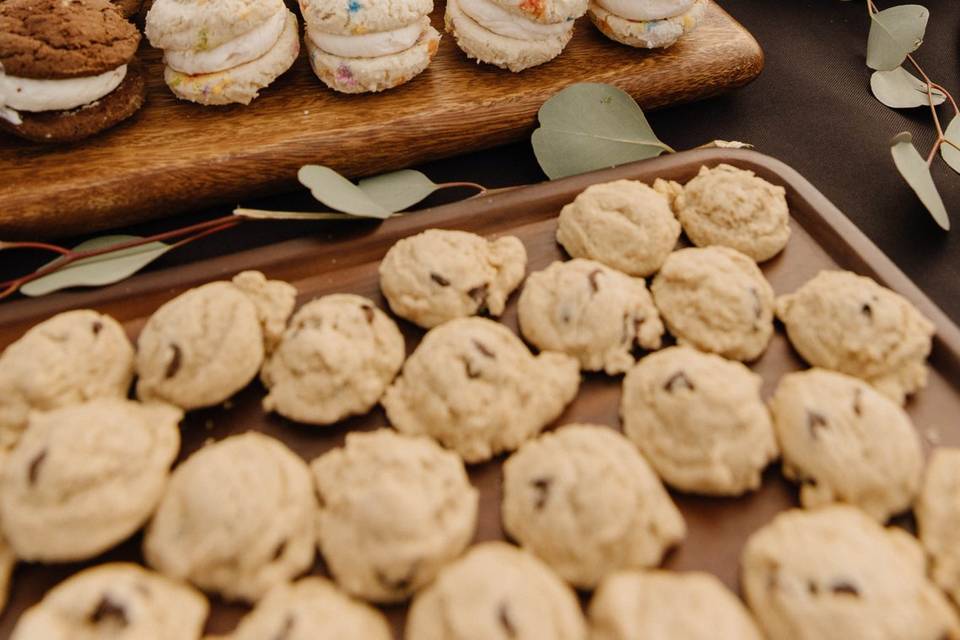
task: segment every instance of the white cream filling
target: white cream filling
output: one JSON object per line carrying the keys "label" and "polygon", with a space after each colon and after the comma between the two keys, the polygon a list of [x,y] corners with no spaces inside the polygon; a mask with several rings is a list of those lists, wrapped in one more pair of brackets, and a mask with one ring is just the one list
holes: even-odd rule
{"label": "white cream filling", "polygon": [[196,75],[219,72],[258,59],[269,51],[277,42],[285,27],[288,11],[284,7],[260,25],[240,36],[212,49],[202,51],[194,50],[165,50],[164,55],[164,62],[175,70],[188,75]]}
{"label": "white cream filling", "polygon": [[689,10],[694,4],[696,0],[595,0],[598,4],[612,14],[631,21],[652,21],[665,19],[678,16]]}
{"label": "white cream filling", "polygon": [[60,79],[42,79],[22,78],[6,75],[0,67],[0,117],[14,124],[22,124],[18,111],[37,112],[73,109],[96,101],[110,93],[120,85],[127,73],[127,66],[125,65],[96,76]]}
{"label": "white cream filling", "polygon": [[422,34],[424,29],[422,21],[414,23],[394,30],[353,35],[334,34],[317,30],[308,25],[307,29],[308,37],[318,48],[330,54],[342,57],[355,58],[372,58],[399,53],[408,49],[416,43]]}
{"label": "white cream filling", "polygon": [[492,32],[502,36],[526,41],[533,40],[545,40],[568,33],[573,27],[575,21],[571,20],[552,24],[543,24],[508,11],[490,0],[457,0],[461,10],[483,27]]}

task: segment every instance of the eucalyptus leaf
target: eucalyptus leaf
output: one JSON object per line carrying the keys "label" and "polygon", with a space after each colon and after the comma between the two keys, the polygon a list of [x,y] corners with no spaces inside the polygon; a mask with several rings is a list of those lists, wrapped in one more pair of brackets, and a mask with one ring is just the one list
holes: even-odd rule
{"label": "eucalyptus leaf", "polygon": [[358,186],[366,195],[385,209],[392,211],[402,211],[420,202],[441,187],[432,181],[425,175],[419,171],[407,169],[388,173],[360,180]]}
{"label": "eucalyptus leaf", "polygon": [[[889,71],[876,71],[872,74],[870,83],[873,94],[883,104],[892,108],[909,108],[929,106],[928,88],[927,84],[916,77],[901,66]],[[946,101],[946,95],[935,88],[931,93],[934,105],[940,105]]]}
{"label": "eucalyptus leaf", "polygon": [[[152,242],[80,260],[23,285],[20,289],[21,294],[32,297],[42,296],[65,288],[79,286],[101,286],[116,283],[131,276],[170,250],[173,246],[160,242]],[[123,235],[110,235],[96,238],[86,241],[73,248],[74,251],[91,251],[139,239],[137,236]],[[60,262],[60,257],[52,263]]]}
{"label": "eucalyptus leaf", "polygon": [[946,230],[950,230],[950,221],[945,206],[934,182],[927,161],[922,157],[913,144],[911,133],[903,132],[894,137],[891,141],[891,151],[896,167],[908,184],[912,188],[939,226]]}
{"label": "eucalyptus leaf", "polygon": [[594,83],[579,83],[567,87],[546,101],[539,110],[539,128],[533,132],[532,144],[538,163],[549,178],[555,179],[654,157],[672,149],[657,138],[640,108],[630,95],[611,85]]}
{"label": "eucalyptus leaf", "polygon": [[309,188],[314,198],[335,210],[358,216],[385,219],[389,217],[391,212],[372,199],[360,188],[332,169],[319,165],[308,165],[302,167],[298,172],[298,180],[305,186]]}
{"label": "eucalyptus leaf", "polygon": [[890,71],[901,65],[909,54],[916,50],[922,44],[929,16],[929,10],[920,5],[909,4],[897,6],[872,14],[871,26],[868,39],[867,54],[867,66],[875,70]]}
{"label": "eucalyptus leaf", "polygon": [[[944,161],[955,171],[960,173],[960,150],[950,144],[944,143],[941,148],[941,155]],[[955,116],[947,128],[944,132],[946,138],[955,144],[960,145],[960,116]]]}

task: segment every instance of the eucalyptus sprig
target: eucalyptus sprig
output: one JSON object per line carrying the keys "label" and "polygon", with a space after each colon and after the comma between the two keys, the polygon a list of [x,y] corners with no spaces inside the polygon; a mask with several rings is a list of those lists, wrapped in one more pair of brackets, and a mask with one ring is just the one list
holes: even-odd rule
{"label": "eucalyptus sprig", "polygon": [[364,179],[355,184],[328,167],[309,165],[299,169],[298,178],[316,199],[334,210],[321,212],[287,212],[237,208],[233,214],[145,237],[125,235],[109,235],[93,238],[71,248],[40,242],[16,242],[0,241],[0,250],[38,250],[58,254],[57,258],[33,272],[0,282],[0,300],[19,292],[28,296],[42,296],[65,288],[81,286],[103,286],[121,281],[133,275],[168,252],[189,243],[252,220],[310,220],[314,221],[380,219],[396,216],[438,190],[464,187],[476,190],[478,195],[488,191],[481,185],[470,182],[435,183],[418,171],[404,170]]}
{"label": "eucalyptus sprig", "polygon": [[[910,132],[900,132],[891,139],[890,146],[895,165],[902,176],[941,227],[950,230],[950,221],[945,206],[932,176],[931,168],[938,155],[955,171],[960,172],[960,109],[951,93],[927,74],[914,54],[923,43],[930,12],[923,6],[914,4],[902,5],[880,10],[874,0],[865,0],[871,23],[867,48],[867,66],[874,70],[870,83],[872,93],[882,103],[891,108],[905,108],[928,107],[932,116],[937,138],[925,158],[917,151]],[[953,111],[953,117],[948,127],[943,126],[938,107],[948,101]],[[920,77],[915,76],[902,66],[907,61]]]}

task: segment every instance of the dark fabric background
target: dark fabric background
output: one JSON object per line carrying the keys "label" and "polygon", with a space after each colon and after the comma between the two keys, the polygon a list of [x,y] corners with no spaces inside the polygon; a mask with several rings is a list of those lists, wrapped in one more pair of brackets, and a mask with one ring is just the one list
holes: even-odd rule
{"label": "dark fabric background", "polygon": [[[946,234],[937,227],[896,172],[889,151],[888,140],[899,131],[910,130],[924,156],[935,138],[929,110],[892,111],[879,103],[869,94],[869,70],[863,65],[869,24],[863,0],[718,0],[757,37],[766,54],[766,70],[756,82],[728,95],[695,104],[672,107],[648,115],[656,133],[675,149],[690,148],[716,138],[751,142],[759,151],[781,159],[801,172],[842,210],[955,320],[960,322],[960,177],[938,160],[934,175],[954,221],[955,231]],[[470,180],[494,187],[543,181],[528,142],[428,164],[420,168],[437,181]],[[960,0],[921,0],[932,12],[925,44],[916,54],[930,76],[960,98]],[[162,259],[157,268],[248,248],[311,232],[311,227],[300,224],[282,224],[233,230],[190,245]],[[273,197],[247,204],[267,208],[316,208],[303,194]],[[133,228],[134,233],[149,233],[226,212],[222,210]],[[945,126],[952,114],[946,105],[941,108]],[[878,0],[881,8],[895,3]]]}

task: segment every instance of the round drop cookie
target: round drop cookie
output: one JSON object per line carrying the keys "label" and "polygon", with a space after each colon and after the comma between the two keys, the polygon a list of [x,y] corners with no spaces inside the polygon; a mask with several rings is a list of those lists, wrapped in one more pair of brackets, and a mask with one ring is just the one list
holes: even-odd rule
{"label": "round drop cookie", "polygon": [[592,589],[609,573],[622,569],[651,567],[659,564],[666,551],[681,541],[685,534],[685,521],[655,474],[630,442],[611,428],[589,425],[570,425],[526,443],[504,463],[502,515],[505,532],[550,565],[564,580],[579,588]]}
{"label": "round drop cookie", "polygon": [[898,402],[903,403],[906,397],[925,386],[928,374],[925,361],[931,350],[934,327],[910,302],[894,292],[881,286],[871,279],[846,271],[823,271],[792,294],[780,296],[776,304],[777,317],[783,322],[792,345],[808,363],[864,379]]}
{"label": "round drop cookie", "polygon": [[295,15],[285,7],[283,0],[221,0],[217,2],[202,0],[155,0],[145,18],[145,33],[152,46],[164,51],[164,81],[178,98],[205,105],[248,104],[290,67],[297,57],[300,45],[298,23]]}
{"label": "round drop cookie", "polygon": [[700,572],[626,571],[613,574],[602,581],[590,602],[588,613],[591,640],[763,640],[759,630],[743,603],[712,574]]}
{"label": "round drop cookie", "polygon": [[585,13],[588,0],[447,0],[445,17],[445,29],[452,34],[461,50],[470,58],[516,72],[548,62],[560,54],[572,37],[575,20]]}
{"label": "round drop cookie", "polygon": [[311,464],[320,502],[317,530],[319,547],[327,565],[338,584],[348,593],[376,602],[399,602],[431,581],[442,566],[462,553],[473,537],[477,518],[478,494],[469,481],[462,462],[456,454],[445,450],[428,438],[402,436],[388,429],[373,432],[348,434],[345,446],[326,453]]}
{"label": "round drop cookie", "polygon": [[47,143],[66,143],[89,137],[130,118],[144,103],[145,85],[135,56],[140,40],[140,33],[134,25],[124,19],[109,0],[6,0],[0,4],[0,129],[29,140]]}
{"label": "round drop cookie", "polygon": [[213,282],[187,291],[162,305],[148,320],[138,339],[137,368],[137,396],[145,400],[161,400],[188,410],[215,405],[227,399],[245,386],[256,376],[264,357],[264,342],[257,307],[239,288],[228,282]]}
{"label": "round drop cookie", "polygon": [[299,4],[306,23],[305,43],[312,68],[319,79],[330,88],[343,93],[379,92],[404,84],[425,70],[438,50],[440,34],[431,26],[429,16],[433,9],[433,0],[395,0],[376,2],[329,0],[300,0]]}
{"label": "round drop cookie", "polygon": [[83,309],[60,313],[33,327],[15,342],[9,345],[0,356],[0,449],[12,447],[26,426],[29,412],[33,410],[45,411],[102,397],[125,398],[132,382],[134,367],[134,350],[123,329],[113,318],[95,311]]}
{"label": "round drop cookie", "polygon": [[739,495],[760,487],[763,470],[779,453],[769,413],[760,396],[762,379],[743,364],[682,346],[669,348],[646,357],[625,375],[620,410],[625,432],[667,484],[681,491],[711,495]]}
{"label": "round drop cookie", "polygon": [[919,489],[923,465],[923,457],[920,439],[906,413],[895,403],[859,379],[823,369],[811,369],[785,375],[780,382],[770,404],[776,431],[782,450],[785,476],[801,483],[800,500],[805,507],[814,507],[833,502],[842,502],[857,506],[880,522],[910,508]]}
{"label": "round drop cookie", "polygon": [[98,399],[90,402],[32,414],[26,430],[17,445],[3,462],[0,478],[0,518],[5,536],[18,557],[28,561],[61,562],[81,560],[98,555],[130,536],[148,519],[163,494],[171,465],[179,451],[180,437],[178,426],[183,414],[179,409],[161,404],[144,405],[123,399]]}
{"label": "round drop cookie", "polygon": [[455,318],[487,313],[496,317],[503,313],[508,296],[523,280],[527,260],[526,251],[519,239],[509,235],[489,242],[481,236],[461,231],[432,229],[399,241],[387,252],[379,267],[380,285],[393,313],[428,329]]}
{"label": "round drop cookie", "polygon": [[666,197],[644,183],[626,180],[590,186],[562,209],[558,221],[556,239],[572,257],[595,260],[630,275],[644,277],[655,273],[662,265],[677,243],[681,228],[672,211]]}
{"label": "round drop cookie", "polygon": [[590,0],[588,11],[588,15],[596,27],[609,38],[624,45],[646,49],[665,48],[673,45],[684,35],[694,30],[701,22],[707,6],[707,0]]}
{"label": "round drop cookie", "polygon": [[810,511],[795,509],[780,514],[748,539],[741,561],[741,583],[747,601],[768,640],[848,640],[852,638],[869,638],[879,640],[955,640],[960,637],[960,621],[945,597],[926,577],[923,552],[916,540],[900,529],[885,529],[858,509],[844,505],[835,505]]}
{"label": "round drop cookie", "polygon": [[703,248],[688,248],[674,252],[666,261],[651,285],[654,300],[668,329],[681,345],[688,345],[735,360],[750,361],[757,359],[765,351],[773,333],[774,292],[754,261],[734,249],[716,246]]}
{"label": "round drop cookie", "polygon": [[390,640],[392,635],[384,615],[372,607],[349,597],[337,590],[333,584],[321,577],[308,577],[289,584],[282,584],[272,589],[260,600],[252,611],[242,619],[236,629],[228,636],[218,636],[215,640]]}
{"label": "round drop cookie", "polygon": [[501,324],[482,318],[465,318],[451,321],[428,332],[406,363],[401,374],[388,389],[381,401],[390,422],[399,432],[414,435],[426,434],[455,451],[468,463],[482,462],[504,451],[512,451],[558,417],[575,396],[580,384],[579,365],[573,357],[546,351],[535,357],[515,334]]}
{"label": "round drop cookie", "polygon": [[770,183],[750,171],[723,164],[713,168],[701,167],[698,175],[686,184],[674,203],[674,209],[688,238],[697,246],[721,245],[735,249],[759,262],[772,258],[786,246],[790,236],[790,218],[784,188]]}
{"label": "round drop cookie", "polygon": [[365,413],[377,403],[402,366],[405,354],[404,340],[395,323],[366,298],[350,294],[334,294],[311,301],[298,310],[276,351],[268,357],[260,376],[269,391],[262,403],[266,411],[275,411],[292,420],[312,424],[327,425],[352,415]]}
{"label": "round drop cookie", "polygon": [[255,432],[249,432],[205,446],[176,468],[144,538],[143,553],[150,566],[173,578],[187,580],[205,590],[219,593],[227,600],[256,601],[272,587],[288,581],[311,567],[314,559],[314,520],[317,506],[309,470],[303,461],[279,441]]}
{"label": "round drop cookie", "polygon": [[957,533],[960,529],[960,448],[940,448],[935,450],[927,467],[924,483],[915,510],[920,539],[930,558],[930,574],[933,581],[951,597],[955,603],[960,603],[960,547],[957,543]]}
{"label": "round drop cookie", "polygon": [[272,352],[281,339],[296,302],[297,291],[295,287],[284,281],[267,279],[264,274],[258,271],[244,271],[235,276],[231,282],[253,302],[261,325],[266,353]]}
{"label": "round drop cookie", "polygon": [[587,640],[586,626],[574,592],[545,565],[532,555],[504,542],[488,542],[475,546],[461,559],[447,566],[432,584],[419,592],[414,599],[408,615],[405,637],[409,640],[499,640],[506,638],[517,640]]}
{"label": "round drop cookie", "polygon": [[664,328],[644,280],[631,277],[591,260],[576,259],[566,262],[554,262],[545,270],[533,273],[528,277],[518,303],[520,329],[525,338],[538,349],[564,352],[579,359],[582,370],[603,371],[612,375],[624,372],[635,363],[634,352],[641,349],[650,350],[659,349]]}
{"label": "round drop cookie", "polygon": [[12,633],[11,640],[99,640],[105,638],[135,638],[139,640],[199,640],[209,609],[207,600],[192,588],[135,565],[126,563],[109,563],[87,569],[73,575],[48,591],[41,601],[23,613]]}

